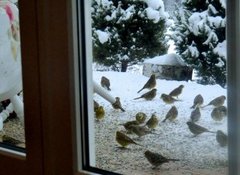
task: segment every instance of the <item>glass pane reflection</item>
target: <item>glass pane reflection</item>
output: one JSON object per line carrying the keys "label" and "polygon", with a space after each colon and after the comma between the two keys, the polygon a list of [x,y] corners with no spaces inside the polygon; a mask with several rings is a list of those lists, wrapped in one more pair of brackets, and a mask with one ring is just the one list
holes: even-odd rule
{"label": "glass pane reflection", "polygon": [[17,1],[13,0],[1,0],[0,3],[0,139],[2,147],[12,148],[17,147],[25,148],[24,123],[23,98],[22,78],[21,65],[20,35],[19,16]]}

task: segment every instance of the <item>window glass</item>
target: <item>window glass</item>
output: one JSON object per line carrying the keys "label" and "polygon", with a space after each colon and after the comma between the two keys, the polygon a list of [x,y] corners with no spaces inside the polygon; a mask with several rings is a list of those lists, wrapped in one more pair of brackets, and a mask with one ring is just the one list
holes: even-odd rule
{"label": "window glass", "polygon": [[20,37],[19,14],[17,2],[16,0],[1,0],[0,3],[0,137],[1,147],[16,149],[17,148],[25,148],[24,120],[23,101],[22,74],[21,67],[21,60]]}
{"label": "window glass", "polygon": [[108,0],[92,0],[87,10],[91,12],[91,25],[86,26],[92,33],[92,46],[87,45],[87,49],[92,50],[92,59],[87,59],[92,63],[90,67],[93,81],[93,97],[89,101],[93,101],[93,109],[89,108],[88,125],[89,143],[88,141],[89,155],[88,165],[95,168],[121,174],[155,174],[160,172],[164,174],[227,174],[228,170],[227,113],[226,55],[226,2],[215,0],[198,1],[188,0],[178,1],[156,0],[138,1],[126,0],[122,1]]}

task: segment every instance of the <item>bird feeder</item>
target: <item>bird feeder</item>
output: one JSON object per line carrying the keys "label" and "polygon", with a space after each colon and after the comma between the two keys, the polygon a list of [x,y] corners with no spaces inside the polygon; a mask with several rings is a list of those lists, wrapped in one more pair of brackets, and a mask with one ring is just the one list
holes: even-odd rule
{"label": "bird feeder", "polygon": [[22,89],[22,80],[21,59],[20,46],[19,35],[18,10],[16,6],[12,3],[8,1],[0,1],[0,102],[10,98],[11,103],[7,108],[0,113],[0,131],[3,126],[3,122],[8,116],[10,112],[15,111],[18,117],[23,120],[23,103],[21,98],[17,95]]}

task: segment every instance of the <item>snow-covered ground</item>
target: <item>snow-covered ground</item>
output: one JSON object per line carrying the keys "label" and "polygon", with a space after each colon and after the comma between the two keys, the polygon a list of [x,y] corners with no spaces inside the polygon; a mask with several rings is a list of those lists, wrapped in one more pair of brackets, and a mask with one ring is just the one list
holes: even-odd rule
{"label": "snow-covered ground", "polygon": [[[140,74],[136,71],[123,73],[117,72],[93,72],[93,79],[100,84],[101,76],[105,76],[110,79],[111,84],[109,93],[115,97],[120,97],[122,105],[126,112],[119,111],[112,108],[111,104],[95,93],[93,98],[104,107],[106,114],[104,120],[96,123],[95,133],[96,145],[96,166],[100,168],[105,169],[123,174],[154,174],[174,172],[178,174],[218,174],[218,175],[227,173],[227,147],[220,147],[216,140],[216,135],[213,133],[204,133],[196,137],[190,132],[186,123],[189,119],[191,112],[190,106],[192,106],[194,97],[200,93],[204,99],[204,104],[221,95],[226,95],[226,90],[218,85],[201,85],[196,82],[157,80],[157,96],[151,101],[145,101],[144,99],[134,100],[133,99],[148,91],[144,90],[138,94],[137,92],[144,85],[148,78]],[[128,150],[120,150],[115,147],[119,146],[115,140],[115,134],[117,130],[125,130],[120,124],[130,120],[134,120],[136,112],[143,112],[147,114],[148,118],[155,112],[161,122],[164,119],[166,114],[172,105],[166,105],[160,98],[161,93],[168,93],[183,83],[184,87],[182,94],[178,98],[182,100],[174,104],[178,110],[178,116],[175,122],[168,121],[164,123],[160,122],[155,132],[158,133],[144,136],[142,140],[136,140],[145,147],[140,147],[136,145],[130,145]],[[215,122],[211,117],[211,112],[213,107],[209,106],[201,109],[201,117],[198,124],[207,128],[213,131],[221,130],[226,133],[227,131],[227,118],[220,122]],[[150,165],[143,154],[146,149],[163,154],[168,157],[181,159],[180,162],[165,164],[156,170],[152,170]],[[137,138],[133,135],[128,135],[132,138]]]}

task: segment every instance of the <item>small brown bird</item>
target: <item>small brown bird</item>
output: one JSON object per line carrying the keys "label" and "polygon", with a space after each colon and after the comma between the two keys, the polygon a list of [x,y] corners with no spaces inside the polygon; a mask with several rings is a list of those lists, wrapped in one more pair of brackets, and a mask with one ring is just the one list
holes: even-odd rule
{"label": "small brown bird", "polygon": [[163,93],[160,98],[167,104],[172,104],[177,101],[181,101],[182,100],[178,100],[169,95]]}
{"label": "small brown bird", "polygon": [[19,144],[24,143],[19,140],[15,139],[12,137],[5,135],[3,135],[2,138],[2,143],[11,145],[15,146]]}
{"label": "small brown bird", "polygon": [[132,125],[128,128],[131,128],[129,130],[133,133],[137,135],[139,137],[145,136],[146,135],[152,133],[147,127],[138,125]]}
{"label": "small brown bird", "polygon": [[156,115],[154,114],[156,113],[153,113],[150,119],[147,121],[145,126],[146,126],[151,129],[155,129],[157,126],[159,122],[159,121]]}
{"label": "small brown bird", "polygon": [[100,107],[96,108],[95,112],[95,116],[98,121],[99,121],[104,118],[105,114],[105,110],[104,110],[103,106],[98,106]]}
{"label": "small brown bird", "polygon": [[133,133],[130,131],[131,127],[129,126],[134,125],[139,125],[140,123],[138,121],[134,120],[130,121],[128,121],[125,123],[119,125],[123,125],[126,130],[131,133]]}
{"label": "small brown bird", "polygon": [[116,141],[124,148],[125,148],[130,144],[135,144],[140,146],[143,146],[139,144],[134,141],[129,137],[123,133],[119,131],[117,131],[116,134]]}
{"label": "small brown bird", "polygon": [[215,108],[214,108],[211,113],[211,115],[212,119],[216,121],[221,121],[226,115],[227,117],[227,110],[226,106],[220,106]]}
{"label": "small brown bird", "polygon": [[156,78],[155,74],[152,74],[149,79],[145,84],[142,89],[140,89],[137,93],[141,92],[143,89],[151,89],[155,87],[156,85]]}
{"label": "small brown bird", "polygon": [[155,88],[145,93],[139,97],[135,98],[134,99],[134,100],[138,99],[143,98],[146,100],[153,100],[151,99],[155,98],[157,90],[157,88],[156,90]]}
{"label": "small brown bird", "polygon": [[193,106],[189,108],[194,108],[198,106],[199,106],[199,107],[203,104],[204,100],[201,94],[199,94],[194,98],[193,105]]}
{"label": "small brown bird", "polygon": [[184,85],[180,85],[180,86],[176,88],[169,93],[169,95],[173,97],[177,97],[177,99],[180,94],[181,94],[184,87]]}
{"label": "small brown bird", "polygon": [[101,85],[104,89],[105,88],[110,91],[111,90],[110,87],[110,81],[107,77],[103,76],[101,78]]}
{"label": "small brown bird", "polygon": [[115,97],[116,100],[112,105],[114,109],[119,109],[123,112],[125,112],[125,111],[122,107],[120,100],[120,98],[119,97]]}
{"label": "small brown bird", "polygon": [[140,122],[138,123],[140,124],[144,123],[147,117],[147,115],[146,114],[142,112],[139,112],[135,115],[136,121]]}
{"label": "small brown bird", "polygon": [[227,146],[228,142],[228,138],[227,135],[220,130],[218,130],[216,134],[216,138],[217,142],[221,145],[219,146],[225,147],[223,146]]}
{"label": "small brown bird", "polygon": [[171,161],[181,161],[178,159],[171,159],[167,158],[162,155],[158,153],[150,152],[152,151],[146,150],[144,154],[147,159],[151,164],[155,168],[165,163],[167,163]]}
{"label": "small brown bird", "polygon": [[210,131],[208,129],[194,123],[190,121],[188,121],[187,124],[190,131],[196,136],[205,132],[215,133],[216,132]]}
{"label": "small brown bird", "polygon": [[218,107],[223,105],[226,99],[226,96],[222,95],[222,96],[217,97],[211,101],[206,105],[204,107],[211,105],[215,107]]}
{"label": "small brown bird", "polygon": [[199,120],[201,116],[201,114],[199,106],[197,106],[191,113],[190,117],[191,121],[195,123],[195,122],[199,121]]}
{"label": "small brown bird", "polygon": [[177,118],[178,114],[178,110],[177,110],[176,106],[172,106],[166,115],[164,120],[161,122],[165,122],[168,118],[168,120],[173,121]]}

